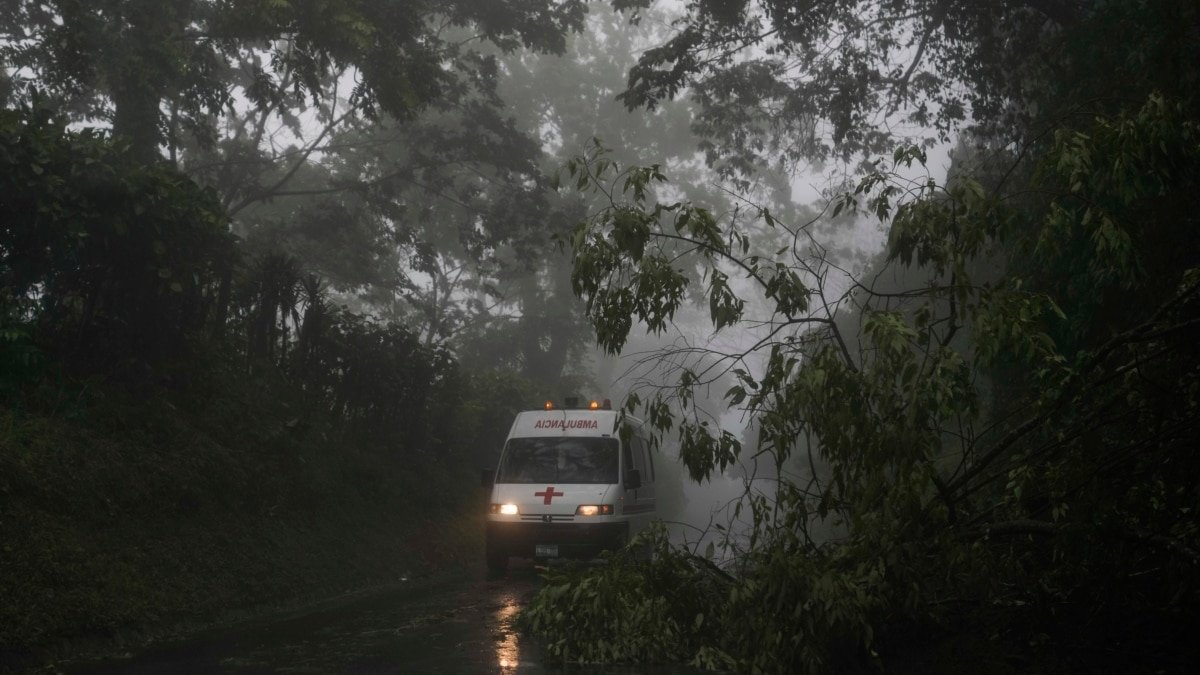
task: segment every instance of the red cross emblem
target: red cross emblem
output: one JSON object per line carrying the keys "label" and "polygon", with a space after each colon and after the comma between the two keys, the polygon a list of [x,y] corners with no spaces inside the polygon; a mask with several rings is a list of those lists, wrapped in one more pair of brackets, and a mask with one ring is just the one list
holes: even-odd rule
{"label": "red cross emblem", "polygon": [[535,496],[544,497],[543,503],[546,505],[550,505],[553,497],[565,495],[560,491],[555,491],[553,486],[548,486],[544,492],[534,492]]}

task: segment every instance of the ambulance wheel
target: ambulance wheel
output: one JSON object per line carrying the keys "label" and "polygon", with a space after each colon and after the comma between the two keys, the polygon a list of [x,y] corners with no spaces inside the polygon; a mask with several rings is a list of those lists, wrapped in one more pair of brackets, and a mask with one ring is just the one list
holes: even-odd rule
{"label": "ambulance wheel", "polygon": [[508,566],[509,558],[506,551],[501,550],[491,545],[487,545],[486,560],[488,571],[492,573],[501,573],[505,572]]}

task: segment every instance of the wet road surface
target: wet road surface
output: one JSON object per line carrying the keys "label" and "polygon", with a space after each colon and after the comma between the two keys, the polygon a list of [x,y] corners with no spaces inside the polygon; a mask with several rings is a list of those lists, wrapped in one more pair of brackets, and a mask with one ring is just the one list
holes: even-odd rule
{"label": "wet road surface", "polygon": [[541,581],[537,569],[515,560],[507,575],[489,578],[481,567],[476,571],[447,572],[331,602],[291,614],[208,631],[180,643],[157,646],[142,653],[95,663],[59,664],[65,672],[79,675],[173,673],[475,673],[526,674],[560,672],[581,673],[671,673],[683,670],[609,667],[572,667],[565,670],[544,665],[536,645],[515,630],[514,615],[532,598]]}

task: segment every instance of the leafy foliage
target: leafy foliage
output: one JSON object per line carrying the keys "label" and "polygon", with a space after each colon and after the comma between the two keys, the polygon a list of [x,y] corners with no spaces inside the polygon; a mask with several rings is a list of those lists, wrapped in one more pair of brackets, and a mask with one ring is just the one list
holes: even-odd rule
{"label": "leafy foliage", "polygon": [[[841,161],[852,166],[903,143],[926,144],[947,140],[959,127],[974,124],[977,132],[1002,144],[1057,124],[1083,102],[1135,102],[1152,89],[1185,95],[1195,87],[1194,41],[1181,26],[1195,25],[1196,7],[1187,0],[1118,2],[926,0],[848,0],[799,4],[785,0],[693,0],[685,4],[668,37],[641,55],[620,98],[631,108],[654,107],[686,92],[702,109],[694,124],[708,159],[728,176],[747,175],[778,163],[795,166]],[[638,22],[651,0],[624,0],[614,3]]]}
{"label": "leafy foliage", "polygon": [[[768,556],[756,557],[741,577],[733,577],[710,559],[672,546],[663,531],[649,530],[621,551],[612,555],[596,570],[570,568],[550,570],[542,589],[521,617],[523,626],[542,637],[547,653],[567,662],[685,663],[702,669],[765,672],[825,672],[868,666],[870,661],[859,661],[854,646],[870,640],[869,612],[879,601],[873,595],[883,583],[884,564],[870,561],[867,569],[845,570],[849,557],[837,562],[806,556],[788,556],[778,549]],[[834,652],[824,648],[830,641],[847,642],[848,647]],[[648,545],[653,552],[653,563],[647,564],[640,554]]]}
{"label": "leafy foliage", "polygon": [[[545,637],[545,649],[550,655],[566,661],[601,662],[608,661],[669,662],[687,661],[706,646],[721,641],[714,629],[720,624],[710,619],[706,625],[704,613],[720,605],[728,583],[726,574],[702,558],[693,558],[668,545],[664,532],[651,530],[641,534],[632,547],[607,555],[603,567],[589,573],[579,568],[559,568],[549,571],[543,588],[520,619],[524,627]],[[633,553],[649,545],[657,558],[654,566],[644,565]]]}
{"label": "leafy foliage", "polygon": [[[744,452],[740,443],[688,409],[692,390],[725,371],[738,379],[725,398],[753,418],[758,440],[753,454],[771,460],[778,487],[748,500],[754,530],[744,549],[737,544],[726,596],[696,614],[719,626],[661,652],[647,651],[629,636],[589,633],[549,623],[575,596],[610,597],[658,568],[630,573],[614,562],[601,572],[557,581],[535,606],[536,626],[564,657],[588,659],[684,658],[703,666],[767,672],[826,671],[908,660],[906,625],[954,639],[961,631],[990,631],[993,649],[1016,649],[1061,669],[1144,663],[1144,647],[1194,621],[1200,527],[1193,508],[1200,470],[1190,450],[1197,420],[1194,392],[1200,373],[1195,344],[1200,252],[1183,234],[1196,220],[1179,203],[1197,188],[1200,146],[1187,104],[1152,94],[1135,109],[1059,132],[1052,143],[1035,146],[1037,161],[1027,189],[1045,198],[1021,204],[964,176],[943,187],[930,180],[911,193],[881,160],[839,204],[892,220],[887,261],[926,275],[925,283],[893,293],[858,283],[838,299],[824,292],[827,264],[805,228],[781,224],[764,210],[760,219],[788,231],[795,244],[771,256],[733,225],[710,224],[692,204],[649,204],[638,188],[661,177],[654,168],[622,170],[595,153],[573,166],[581,186],[610,191],[612,207],[579,227],[575,236],[576,285],[607,348],[619,348],[632,325],[625,313],[653,329],[685,301],[660,261],[691,253],[709,269],[713,330],[738,322],[737,301],[753,291],[772,304],[764,339],[681,374],[674,388],[626,404],[680,440],[680,456],[698,479],[730,466]],[[598,602],[577,607],[572,626],[618,621]],[[845,531],[844,539],[824,543],[812,536],[812,528],[830,520]],[[688,621],[649,613],[664,636]],[[633,607],[653,607],[674,588],[666,582],[662,593],[634,600]],[[1012,255],[1004,275],[987,273],[989,258]],[[891,165],[921,160],[920,151],[900,150]],[[754,373],[739,366],[761,351],[763,368]],[[1166,665],[1186,656],[1168,649],[1155,662]],[[1129,615],[1147,617],[1142,629],[1127,626]],[[1103,658],[1092,647],[1109,643]]]}
{"label": "leafy foliage", "polygon": [[[0,14],[12,28],[0,51],[10,101],[23,101],[41,95],[78,125],[112,124],[113,135],[126,141],[143,164],[167,159],[196,181],[216,191],[247,259],[267,259],[277,252],[293,258],[301,274],[320,275],[327,291],[363,312],[410,326],[427,346],[450,343],[477,325],[491,325],[511,302],[503,277],[553,247],[543,231],[553,227],[537,162],[541,152],[528,130],[509,115],[496,91],[503,74],[499,61],[513,53],[562,53],[569,33],[581,27],[586,10],[583,2],[442,3],[310,1],[292,2],[146,2],[142,0],[32,3],[19,0],[0,5]],[[252,352],[270,349],[269,332],[286,341],[287,325],[269,323],[264,309],[257,318]],[[231,270],[223,271],[215,312],[227,318],[237,289]],[[557,377],[565,358],[548,358],[539,367]],[[582,326],[576,320],[568,342],[577,346]]]}
{"label": "leafy foliage", "polygon": [[[559,53],[584,16],[584,2],[441,3],[308,1],[218,2],[119,0],[38,3],[0,1],[0,102],[25,107],[0,115],[0,393],[7,412],[0,456],[5,554],[0,562],[0,593],[11,600],[0,612],[0,661],[78,633],[111,634],[132,625],[215,615],[226,609],[374,581],[415,556],[396,536],[398,513],[428,517],[430,529],[449,510],[474,506],[471,495],[445,486],[472,484],[516,410],[534,404],[530,381],[494,360],[466,371],[446,345],[493,316],[503,265],[522,266],[554,247],[537,143],[502,107],[498,59],[516,50]],[[551,322],[531,306],[519,338],[527,376],[555,382],[579,346],[579,321]],[[473,541],[463,527],[449,532],[408,532],[440,560]]]}
{"label": "leafy foliage", "polygon": [[[92,118],[111,116],[116,134],[129,139],[142,160],[156,156],[158,146],[182,126],[204,139],[215,140],[214,117],[232,104],[229,77],[243,68],[248,76],[242,91],[257,109],[266,110],[323,96],[327,78],[352,64],[360,75],[349,95],[354,108],[372,116],[383,111],[401,119],[458,85],[455,74],[444,68],[444,59],[457,57],[458,47],[444,39],[430,16],[436,13],[445,25],[474,27],[482,36],[510,49],[525,47],[562,51],[565,32],[582,20],[583,3],[513,3],[498,9],[473,2],[448,2],[431,9],[426,4],[395,1],[326,0],[218,2],[211,0],[128,0],[32,2],[18,0],[0,5],[0,19],[13,30],[0,57],[24,79],[34,79],[66,105]],[[164,116],[163,101],[170,101],[173,112]]]}
{"label": "leafy foliage", "polygon": [[511,408],[533,405],[529,385],[518,376],[465,374],[445,348],[429,346],[407,326],[378,321],[335,305],[325,282],[285,255],[241,257],[216,196],[168,167],[144,165],[123,145],[92,131],[75,131],[42,108],[0,112],[0,396],[4,402],[0,452],[1,541],[0,569],[0,660],[34,666],[41,649],[78,635],[110,636],[140,625],[211,619],[232,609],[342,592],[349,586],[395,578],[396,566],[424,564],[404,541],[433,541],[425,555],[439,563],[474,552],[476,531],[432,525],[473,508],[472,493],[445,487],[472,483],[511,419]]}
{"label": "leafy foliage", "polygon": [[0,112],[0,145],[4,163],[0,194],[0,271],[3,284],[0,309],[9,320],[32,324],[42,345],[61,355],[111,363],[132,358],[154,360],[175,349],[205,322],[213,304],[216,280],[234,253],[224,218],[214,196],[174,171],[140,166],[126,151],[113,146],[94,133],[66,134],[64,122],[43,108]]}

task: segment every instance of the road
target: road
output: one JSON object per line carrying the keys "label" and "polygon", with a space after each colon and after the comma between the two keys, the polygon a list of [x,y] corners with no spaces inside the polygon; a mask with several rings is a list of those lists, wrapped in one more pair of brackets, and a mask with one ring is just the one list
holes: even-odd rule
{"label": "road", "polygon": [[673,673],[686,671],[669,668],[574,667],[564,671],[544,665],[536,645],[517,631],[512,619],[534,594],[541,580],[535,567],[515,561],[506,576],[489,578],[482,569],[442,573],[326,603],[302,611],[209,631],[179,643],[156,646],[144,652],[99,662],[59,664],[63,672],[77,675],[175,673],[290,673],[473,673],[526,674],[559,672],[582,673]]}

